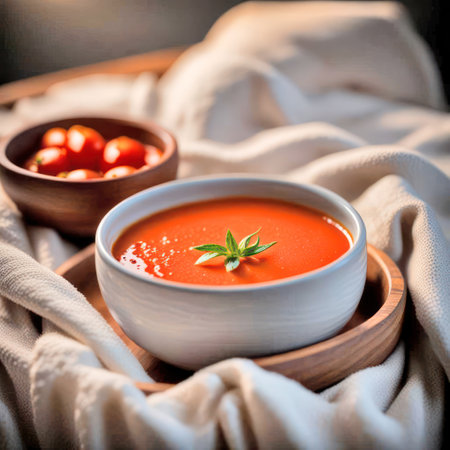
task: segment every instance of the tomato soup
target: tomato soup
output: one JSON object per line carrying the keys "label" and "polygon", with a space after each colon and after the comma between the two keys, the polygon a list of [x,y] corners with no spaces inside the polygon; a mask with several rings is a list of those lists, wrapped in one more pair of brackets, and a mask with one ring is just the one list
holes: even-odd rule
{"label": "tomato soup", "polygon": [[[334,219],[317,210],[279,200],[247,198],[238,197],[188,204],[154,214],[132,225],[124,231],[114,244],[112,252],[114,257],[128,269],[150,277],[192,284],[211,285],[236,285],[271,281],[305,273],[329,264],[345,253],[353,243],[348,231]],[[241,259],[238,267],[230,272],[225,271],[224,256],[219,256],[198,265],[194,264],[203,253],[191,248],[203,244],[219,244],[224,246],[227,230],[231,231],[237,242],[259,229],[260,245],[276,241],[275,245],[256,255]],[[257,239],[254,235],[251,244]]]}

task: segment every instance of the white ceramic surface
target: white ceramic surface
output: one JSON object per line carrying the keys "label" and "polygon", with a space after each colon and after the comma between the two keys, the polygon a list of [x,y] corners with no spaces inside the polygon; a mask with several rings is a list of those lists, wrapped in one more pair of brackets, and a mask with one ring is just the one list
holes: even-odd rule
{"label": "white ceramic surface", "polygon": [[[367,256],[365,227],[358,213],[341,197],[323,188],[298,184],[277,179],[235,175],[223,177],[206,177],[170,182],[144,191],[126,199],[111,210],[100,223],[96,236],[96,271],[102,294],[113,316],[130,338],[160,359],[184,368],[195,369],[232,356],[261,356],[297,348],[325,339],[337,333],[351,317],[361,297],[365,281]],[[337,260],[322,268],[305,274],[271,282],[227,287],[212,287],[179,283],[144,277],[128,270],[112,257],[111,250],[113,244],[124,228],[140,219],[156,212],[186,203],[235,196],[244,196],[281,199],[322,210],[344,224],[354,238],[354,245]]]}

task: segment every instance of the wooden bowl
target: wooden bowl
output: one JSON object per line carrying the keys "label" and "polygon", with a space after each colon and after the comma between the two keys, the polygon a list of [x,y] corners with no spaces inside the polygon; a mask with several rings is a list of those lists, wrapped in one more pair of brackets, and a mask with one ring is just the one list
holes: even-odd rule
{"label": "wooden bowl", "polygon": [[[29,221],[54,228],[65,234],[77,236],[93,236],[98,224],[107,211],[127,197],[149,187],[175,179],[178,165],[177,143],[170,133],[158,125],[150,122],[142,123],[110,118],[90,117],[77,117],[43,123],[23,130],[7,141],[0,150],[0,170],[3,187],[22,213]],[[38,148],[39,143],[45,131],[53,127],[67,128],[76,124],[91,127],[97,130],[106,140],[125,135],[147,144],[154,145],[164,151],[160,162],[157,166],[123,177],[111,179],[95,179],[83,181],[77,181],[34,173],[22,167],[24,163]]]}
{"label": "wooden bowl", "polygon": [[[406,289],[403,278],[397,266],[384,252],[368,244],[367,275],[365,289],[357,311],[338,335],[324,341],[292,351],[255,359],[255,363],[267,370],[273,371],[295,380],[312,390],[321,390],[364,368],[380,364],[392,352],[401,334],[406,302]],[[74,256],[57,269],[57,273],[64,277],[83,293],[94,308],[100,313],[140,362],[145,370],[157,382],[153,383],[135,382],[146,395],[166,390],[189,376],[193,373],[175,367],[160,360],[139,346],[127,336],[111,315],[102,297],[95,274],[94,243]]]}

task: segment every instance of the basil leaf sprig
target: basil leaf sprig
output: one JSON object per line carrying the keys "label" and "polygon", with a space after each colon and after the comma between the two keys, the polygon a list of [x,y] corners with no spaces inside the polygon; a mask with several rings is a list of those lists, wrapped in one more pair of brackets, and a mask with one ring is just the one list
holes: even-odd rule
{"label": "basil leaf sprig", "polygon": [[266,250],[278,242],[275,241],[268,244],[259,245],[260,239],[258,236],[254,244],[250,245],[251,238],[260,232],[261,228],[258,229],[258,230],[242,239],[238,245],[230,230],[227,231],[226,240],[226,247],[218,244],[207,244],[191,247],[191,249],[206,252],[194,263],[197,265],[219,256],[225,256],[225,267],[227,272],[230,272],[234,270],[239,266],[241,258],[252,256],[262,252]]}

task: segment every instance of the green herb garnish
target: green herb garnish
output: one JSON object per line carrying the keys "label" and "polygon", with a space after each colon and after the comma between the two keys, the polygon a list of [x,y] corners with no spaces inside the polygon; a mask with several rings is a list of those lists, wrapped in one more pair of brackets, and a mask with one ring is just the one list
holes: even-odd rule
{"label": "green herb garnish", "polygon": [[230,230],[227,231],[226,240],[226,247],[216,244],[207,244],[191,247],[191,249],[207,252],[199,258],[195,263],[197,265],[219,256],[225,256],[225,267],[228,272],[235,270],[240,265],[240,259],[258,254],[266,250],[278,242],[275,241],[264,245],[259,245],[260,239],[258,236],[254,244],[250,245],[251,238],[260,232],[261,228],[258,229],[258,230],[242,239],[238,245]]}

